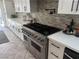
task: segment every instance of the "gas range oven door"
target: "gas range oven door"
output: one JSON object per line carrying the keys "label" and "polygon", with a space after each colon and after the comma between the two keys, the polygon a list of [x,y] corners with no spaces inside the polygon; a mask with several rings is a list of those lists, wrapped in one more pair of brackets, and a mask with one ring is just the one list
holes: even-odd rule
{"label": "gas range oven door", "polygon": [[34,55],[36,59],[46,59],[46,48],[36,42],[37,41],[31,40],[30,42],[30,46],[29,47],[30,51],[33,55],[33,57]]}
{"label": "gas range oven door", "polygon": [[29,41],[30,43],[29,38],[27,35],[23,34],[24,42],[24,44],[27,50],[28,49],[29,51]]}

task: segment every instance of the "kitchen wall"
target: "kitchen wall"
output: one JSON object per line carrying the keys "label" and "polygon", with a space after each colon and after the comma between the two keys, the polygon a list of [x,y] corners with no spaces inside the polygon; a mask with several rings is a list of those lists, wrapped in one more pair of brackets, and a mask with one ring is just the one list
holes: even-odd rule
{"label": "kitchen wall", "polygon": [[[58,0],[37,0],[40,2],[38,4],[39,8],[39,12],[33,13],[31,15],[38,20],[39,20],[40,23],[45,24],[51,26],[59,27],[60,28],[64,28],[65,25],[63,24],[70,24],[68,23],[72,20],[70,19],[74,19],[75,22],[78,26],[79,24],[79,15],[61,15],[57,14],[58,4]],[[50,14],[50,10],[45,10],[48,9],[56,9],[56,13],[54,14]]]}
{"label": "kitchen wall", "polygon": [[[38,9],[38,12],[30,13],[30,14],[27,14],[27,15],[23,13],[23,14],[22,13],[19,13],[19,17],[21,17],[21,18],[24,17],[26,15],[27,18],[26,19],[28,18],[29,19],[29,17],[32,18],[33,17],[33,18],[36,18],[39,23],[45,24],[50,26],[55,26],[55,27],[64,28],[65,24],[69,24],[70,21],[71,21],[71,19],[74,19],[75,22],[76,24],[79,25],[79,15],[65,15],[63,14],[63,15],[59,15],[59,14],[57,14],[57,9],[58,9],[58,0],[37,0],[38,2],[37,4],[38,4],[38,8],[37,9]],[[56,13],[55,14],[50,14],[50,10],[46,10],[46,9],[56,9]],[[11,7],[11,8],[9,8],[10,9],[12,8],[10,5],[9,7]],[[28,16],[30,16],[28,17]],[[8,1],[9,1],[9,0]],[[13,9],[14,10],[14,9]]]}

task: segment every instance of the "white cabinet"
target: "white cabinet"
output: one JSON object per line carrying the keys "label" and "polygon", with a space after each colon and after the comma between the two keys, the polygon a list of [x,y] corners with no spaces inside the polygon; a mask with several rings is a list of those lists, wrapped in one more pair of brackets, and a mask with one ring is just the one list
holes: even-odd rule
{"label": "white cabinet", "polygon": [[63,59],[63,56],[65,47],[57,42],[55,41],[49,41],[49,46],[48,55],[48,59]]}
{"label": "white cabinet", "polygon": [[27,12],[25,13],[36,12],[37,10],[37,0],[14,0],[15,10],[17,12]]}
{"label": "white cabinet", "polygon": [[22,8],[20,7],[22,7],[21,2],[21,0],[14,0],[15,10],[17,12],[22,12]]}
{"label": "white cabinet", "polygon": [[23,34],[21,28],[22,30],[22,25],[16,22],[17,21],[8,20],[7,23],[7,25],[12,31],[13,32],[21,39],[23,40]]}
{"label": "white cabinet", "polygon": [[79,0],[59,0],[58,9],[58,14],[79,14]]}

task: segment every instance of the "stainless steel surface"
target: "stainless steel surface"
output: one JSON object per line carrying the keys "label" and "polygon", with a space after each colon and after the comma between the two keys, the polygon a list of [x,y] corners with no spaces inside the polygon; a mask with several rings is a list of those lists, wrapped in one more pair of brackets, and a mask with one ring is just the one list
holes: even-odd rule
{"label": "stainless steel surface", "polygon": [[47,40],[49,39],[45,38],[47,37],[37,32],[30,29],[26,27],[23,27],[22,32],[23,30],[23,33],[26,38],[24,38],[24,39],[26,43],[24,44],[26,44],[26,48],[32,53],[35,58],[36,56],[36,59],[47,59]]}
{"label": "stainless steel surface", "polygon": [[[48,59],[48,41],[47,36],[58,31],[60,31],[60,29],[53,27],[52,27],[45,25],[37,23],[31,23],[29,24],[25,25],[27,24],[23,25],[22,31],[23,30],[24,35],[27,35],[25,36],[29,39],[27,39],[29,43],[28,42],[29,47],[28,47],[30,52],[37,58],[35,59]],[[54,47],[55,45],[58,49],[59,47],[58,48],[55,44]]]}

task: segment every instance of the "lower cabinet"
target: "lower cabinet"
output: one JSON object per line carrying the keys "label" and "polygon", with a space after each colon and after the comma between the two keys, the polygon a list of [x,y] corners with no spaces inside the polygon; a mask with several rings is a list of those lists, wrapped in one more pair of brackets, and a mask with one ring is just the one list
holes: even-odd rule
{"label": "lower cabinet", "polygon": [[14,21],[9,20],[11,21],[7,22],[10,23],[6,25],[16,34],[14,35],[16,35],[21,39],[23,40],[23,34],[21,28],[22,30],[22,25]]}
{"label": "lower cabinet", "polygon": [[49,44],[48,55],[48,59],[63,59],[64,51],[65,47],[59,43],[55,41],[50,41],[49,39]]}
{"label": "lower cabinet", "polygon": [[54,55],[55,54],[49,53],[49,54],[49,58],[47,59],[57,59],[59,58]]}

